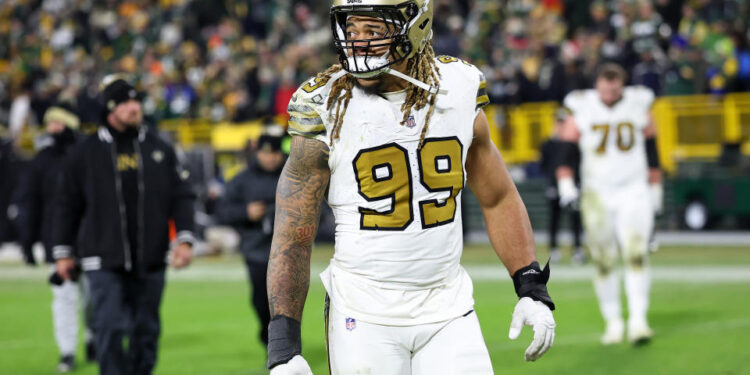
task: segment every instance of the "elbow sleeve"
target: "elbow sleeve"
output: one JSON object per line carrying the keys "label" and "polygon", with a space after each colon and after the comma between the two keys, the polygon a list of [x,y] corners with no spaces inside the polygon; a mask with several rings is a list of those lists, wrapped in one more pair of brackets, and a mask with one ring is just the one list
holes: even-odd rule
{"label": "elbow sleeve", "polygon": [[645,143],[647,158],[648,168],[659,168],[660,164],[658,152],[656,144],[655,138],[647,138]]}

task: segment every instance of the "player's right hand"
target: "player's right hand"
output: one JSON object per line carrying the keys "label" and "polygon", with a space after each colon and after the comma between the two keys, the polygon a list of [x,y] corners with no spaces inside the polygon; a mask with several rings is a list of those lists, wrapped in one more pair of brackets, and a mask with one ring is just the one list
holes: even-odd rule
{"label": "player's right hand", "polygon": [[534,361],[542,356],[551,346],[554,340],[556,323],[549,307],[542,302],[533,300],[528,297],[522,297],[515,307],[512,318],[509,334],[509,339],[514,340],[518,338],[524,325],[530,325],[534,332],[534,337],[533,341],[526,351],[525,356],[526,361]]}
{"label": "player's right hand", "polygon": [[579,197],[579,193],[578,189],[573,181],[572,177],[565,177],[558,180],[558,190],[560,206],[565,208],[576,203]]}
{"label": "player's right hand", "polygon": [[312,371],[310,367],[304,358],[300,355],[296,355],[286,363],[280,364],[272,368],[269,375],[313,375]]}

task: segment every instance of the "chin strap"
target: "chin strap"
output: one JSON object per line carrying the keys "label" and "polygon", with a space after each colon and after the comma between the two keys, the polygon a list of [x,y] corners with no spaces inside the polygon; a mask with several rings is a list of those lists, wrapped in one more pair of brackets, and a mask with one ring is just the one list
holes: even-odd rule
{"label": "chin strap", "polygon": [[[437,86],[432,86],[391,68],[389,67],[382,68],[384,69],[371,72],[364,73],[350,72],[354,77],[366,79],[375,77],[381,74],[386,73],[402,79],[419,87],[427,91],[432,94],[447,95],[448,91]],[[331,75],[330,84],[349,72],[348,72],[343,69]]]}
{"label": "chin strap", "polygon": [[332,74],[327,84],[327,85],[332,84],[337,80],[342,77],[348,73],[346,70],[342,69]]}
{"label": "chin strap", "polygon": [[441,89],[437,86],[432,86],[427,84],[407,75],[400,72],[396,70],[387,67],[383,69],[383,72],[395,76],[413,84],[427,91],[432,94],[447,95],[447,90]]}

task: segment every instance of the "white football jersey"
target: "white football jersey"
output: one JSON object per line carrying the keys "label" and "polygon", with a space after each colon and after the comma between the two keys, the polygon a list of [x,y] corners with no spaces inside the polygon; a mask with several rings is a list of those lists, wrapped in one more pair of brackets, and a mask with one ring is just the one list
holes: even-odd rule
{"label": "white football jersey", "polygon": [[609,108],[600,99],[598,93],[593,89],[572,92],[564,99],[564,105],[572,112],[580,134],[579,147],[581,151],[581,182],[584,189],[607,190],[617,189],[632,183],[647,183],[648,170],[643,131],[650,123],[649,112],[655,97],[651,89],[641,86],[624,87],[622,99]]}
{"label": "white football jersey", "polygon": [[401,107],[405,99],[405,91],[381,95],[371,95],[354,86],[337,141],[330,142],[336,104],[328,111],[326,104],[333,80],[325,84],[314,78],[301,86],[289,103],[289,133],[318,139],[330,146],[329,165],[331,174],[327,201],[335,216],[335,253],[330,265],[321,276],[335,308],[352,317],[377,324],[408,325],[446,320],[465,313],[473,307],[471,282],[459,262],[462,251],[461,193],[466,180],[465,161],[473,135],[473,123],[480,107],[488,103],[483,76],[476,67],[455,58],[444,56],[437,58],[441,76],[440,89],[448,92],[438,96],[422,149],[417,148],[429,106],[414,111],[403,126]]}

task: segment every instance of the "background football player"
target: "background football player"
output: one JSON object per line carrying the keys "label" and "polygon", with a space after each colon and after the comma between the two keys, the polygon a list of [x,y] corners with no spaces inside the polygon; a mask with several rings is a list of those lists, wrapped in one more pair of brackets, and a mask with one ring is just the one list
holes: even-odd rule
{"label": "background football player", "polygon": [[310,279],[310,252],[318,224],[321,202],[325,196],[336,217],[335,255],[321,276],[329,297],[326,317],[330,367],[333,374],[493,374],[492,367],[473,306],[472,282],[459,263],[462,250],[461,191],[467,181],[481,205],[493,247],[511,274],[520,299],[514,311],[509,336],[516,339],[525,323],[534,327],[534,339],[524,355],[533,362],[552,345],[555,324],[551,311],[555,307],[545,288],[550,271],[541,269],[535,259],[533,237],[526,210],[489,135],[488,123],[481,107],[488,103],[484,78],[476,67],[450,56],[435,57],[430,44],[433,9],[430,0],[335,0],[330,14],[333,35],[340,62],[301,86],[289,103],[289,131],[293,136],[290,156],[278,184],[275,230],[268,272],[268,292],[272,318],[269,328],[268,364],[272,374],[309,374],[311,370],[301,355],[300,322]]}
{"label": "background football player", "polygon": [[647,321],[650,283],[647,258],[647,244],[653,228],[654,213],[661,209],[662,199],[661,174],[655,140],[656,131],[650,112],[654,97],[652,91],[642,86],[625,87],[626,73],[619,65],[605,64],[600,68],[594,89],[573,92],[565,98],[564,104],[571,112],[560,137],[566,142],[561,158],[568,164],[557,168],[558,188],[561,204],[566,205],[578,199],[579,194],[574,182],[571,155],[575,148],[581,148],[581,195],[580,204],[587,241],[598,271],[594,281],[595,289],[606,325],[602,343],[611,344],[623,341],[625,328],[620,305],[619,279],[614,271],[619,249],[625,262],[625,286],[629,312],[627,325],[628,339],[633,343],[641,343],[649,340],[652,334]]}

